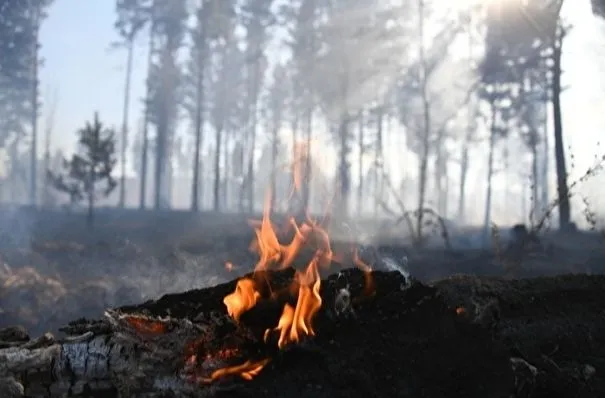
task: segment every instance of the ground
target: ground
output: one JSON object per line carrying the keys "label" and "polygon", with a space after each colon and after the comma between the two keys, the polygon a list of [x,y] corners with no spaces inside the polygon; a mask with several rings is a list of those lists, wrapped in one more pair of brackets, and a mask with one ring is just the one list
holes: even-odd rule
{"label": "ground", "polygon": [[[313,348],[277,356],[253,386],[227,391],[225,396],[276,396],[274,380],[277,374],[289,389],[288,396],[334,396],[334,390],[321,392],[321,385],[340,386],[345,397],[356,391],[366,396],[387,396],[407,390],[410,396],[451,396],[458,389],[468,396],[483,396],[484,386],[492,386],[491,396],[509,396],[509,387],[514,384],[518,396],[599,396],[604,390],[605,325],[601,292],[605,289],[605,273],[605,244],[599,234],[577,233],[565,236],[553,234],[542,237],[543,249],[519,256],[507,252],[504,240],[488,251],[472,246],[477,237],[471,232],[451,233],[451,249],[436,239],[428,249],[413,250],[395,236],[372,239],[372,232],[385,228],[360,221],[353,236],[359,238],[364,231],[362,255],[383,270],[398,270],[423,283],[418,289],[431,299],[422,311],[409,311],[411,291],[383,297],[378,307],[360,306],[356,323],[341,322],[323,329],[316,341],[321,353],[318,358]],[[180,212],[148,212],[108,210],[99,215],[100,222],[93,231],[87,229],[84,218],[79,214],[15,212],[2,220],[0,284],[0,328],[18,323],[35,335],[54,330],[79,317],[99,318],[106,308],[139,303],[169,293],[178,293],[231,281],[251,270],[257,258],[247,249],[254,234],[246,216]],[[177,314],[179,302],[203,302],[195,290],[182,296],[167,296],[149,308],[152,314],[161,314],[162,304],[175,316],[190,317],[189,313]],[[348,244],[340,233],[336,245]],[[166,307],[170,297],[181,297]],[[511,374],[511,360],[517,370]]]}
{"label": "ground", "polygon": [[[71,320],[83,316],[98,317],[108,307],[138,302],[167,293],[215,285],[235,278],[251,270],[256,258],[247,248],[254,235],[247,216],[204,213],[192,216],[190,212],[145,212],[111,209],[98,211],[98,224],[93,231],[88,230],[83,215],[58,212],[4,211],[0,224],[0,327],[15,324],[24,325],[34,334],[56,329]],[[459,234],[451,233],[453,250],[446,250],[438,238],[433,248],[418,251],[405,247],[397,235],[377,240],[373,231],[384,231],[383,224],[369,226],[360,221],[354,236],[364,235],[367,255],[388,256],[422,282],[432,282],[457,274],[484,276],[525,277],[571,273],[605,273],[605,242],[596,233],[547,238],[552,243],[546,253],[537,253],[512,263],[491,251],[472,248],[475,238],[471,233]],[[230,271],[225,268],[226,261],[234,265]]]}

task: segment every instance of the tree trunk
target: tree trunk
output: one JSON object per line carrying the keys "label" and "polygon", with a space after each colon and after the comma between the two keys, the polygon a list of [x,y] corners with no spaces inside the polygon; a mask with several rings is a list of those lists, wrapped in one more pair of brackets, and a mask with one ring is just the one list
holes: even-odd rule
{"label": "tree trunk", "polygon": [[436,143],[434,148],[435,152],[434,177],[435,195],[437,202],[437,211],[442,217],[444,214],[443,202],[444,200],[444,193],[443,178],[445,157],[444,150],[443,146],[444,146],[443,138],[444,132],[440,131],[438,135]]}
{"label": "tree trunk", "polygon": [[38,77],[39,55],[39,30],[41,9],[37,7],[34,12],[34,26],[32,56],[32,90],[31,94],[32,108],[32,129],[30,183],[30,202],[33,207],[37,206],[37,161],[38,121],[39,103],[38,92],[39,84]]}
{"label": "tree trunk", "polygon": [[457,213],[459,222],[465,222],[465,206],[466,182],[468,173],[469,151],[469,141],[470,131],[465,138],[465,142],[463,143],[460,164],[460,175],[458,204],[458,208]]}
{"label": "tree trunk", "polygon": [[130,98],[130,90],[133,58],[134,46],[134,38],[130,38],[128,42],[127,55],[127,62],[125,80],[124,92],[123,115],[121,141],[120,159],[121,165],[120,187],[119,196],[119,208],[125,208],[125,197],[126,193],[125,189],[126,171],[126,151],[127,147],[128,125]]}
{"label": "tree trunk", "polygon": [[271,209],[274,210],[276,209],[276,198],[277,176],[277,167],[278,145],[278,130],[277,126],[273,126],[272,138],[271,161],[271,170],[270,179],[271,177],[270,186],[270,197]]}
{"label": "tree trunk", "polygon": [[417,224],[416,237],[420,242],[422,240],[423,228],[424,202],[425,204],[426,188],[428,167],[429,151],[428,133],[426,133],[422,147],[422,152],[419,164],[419,170],[418,205],[416,219]]}
{"label": "tree trunk", "polygon": [[[532,186],[531,196],[532,194],[531,202],[530,217],[530,222],[532,222],[538,218],[539,218],[538,213],[543,209],[540,209],[540,202],[538,194],[539,181],[538,168],[538,158],[537,137],[530,147],[531,152],[532,172]],[[537,131],[530,133],[533,134],[538,134]]]}
{"label": "tree trunk", "polygon": [[339,215],[343,220],[347,218],[349,214],[349,204],[350,182],[350,170],[348,162],[349,149],[348,140],[349,116],[345,114],[341,116],[339,128],[340,150],[339,159],[340,200],[340,205],[338,211]]}
{"label": "tree trunk", "polygon": [[486,182],[487,186],[484,217],[484,222],[485,238],[489,237],[489,231],[491,223],[492,180],[494,164],[494,157],[496,134],[496,111],[495,104],[490,104],[491,109],[490,134],[489,138],[488,159],[487,179]]}
{"label": "tree trunk", "polygon": [[363,205],[363,192],[364,188],[363,167],[364,164],[363,159],[365,153],[364,132],[364,122],[365,124],[363,108],[358,114],[358,149],[359,153],[358,164],[358,176],[357,199],[357,211],[358,215],[362,214],[364,210]]}
{"label": "tree trunk", "polygon": [[552,96],[555,148],[555,155],[557,175],[557,184],[559,208],[559,223],[561,231],[570,229],[571,225],[569,193],[567,182],[567,174],[563,139],[562,116],[560,99],[561,89],[561,67],[562,47],[563,33],[557,32],[557,38],[553,45],[553,69]]}
{"label": "tree trunk", "polygon": [[252,78],[252,90],[251,94],[252,96],[250,126],[250,141],[247,172],[247,196],[248,198],[247,209],[250,214],[254,211],[255,203],[255,191],[254,187],[255,171],[254,167],[255,163],[256,135],[257,131],[258,114],[257,116],[258,109],[259,79],[260,81],[259,71],[260,65],[258,59],[252,66],[253,73]]}
{"label": "tree trunk", "polygon": [[205,58],[206,53],[205,40],[205,28],[206,24],[204,22],[201,37],[197,37],[203,44],[198,44],[203,47],[197,51],[197,63],[198,69],[196,79],[196,101],[195,124],[195,141],[193,171],[192,187],[191,210],[195,212],[199,211],[200,201],[200,173],[201,169],[200,160],[200,153],[202,144],[204,123],[204,105],[205,97],[204,89],[205,67]]}
{"label": "tree trunk", "polygon": [[[384,160],[383,133],[383,109],[381,105],[377,110],[376,129],[376,145],[374,162],[376,171],[379,167],[384,172],[385,163]],[[384,178],[377,172],[375,175],[375,182],[377,190],[376,193],[380,201],[384,200]],[[378,217],[379,201],[374,201],[374,216]]]}
{"label": "tree trunk", "polygon": [[198,75],[197,89],[197,101],[198,99],[195,121],[195,138],[193,170],[192,187],[191,210],[196,213],[199,209],[199,188],[200,166],[200,156],[202,133],[202,112],[201,108],[202,104],[201,93],[203,90],[201,86],[201,77]]}
{"label": "tree trunk", "polygon": [[222,186],[223,210],[228,210],[230,207],[230,188],[231,180],[230,161],[231,157],[230,154],[229,149],[232,139],[232,130],[227,129],[224,134],[223,157],[223,167]]}
{"label": "tree trunk", "polygon": [[419,243],[423,241],[423,221],[427,179],[428,160],[430,151],[430,137],[432,128],[431,123],[430,107],[428,95],[428,69],[426,62],[424,43],[424,0],[418,0],[418,7],[419,18],[418,22],[419,58],[422,64],[420,81],[423,110],[422,151],[419,164],[419,186],[418,193],[417,226],[416,237]]}
{"label": "tree trunk", "polygon": [[215,128],[215,139],[216,143],[214,163],[214,173],[213,202],[213,208],[216,212],[220,211],[220,184],[221,180],[220,167],[221,152],[222,134],[222,128]]}
{"label": "tree trunk", "polygon": [[151,90],[150,72],[151,70],[154,50],[155,26],[153,22],[150,29],[149,37],[147,67],[146,92],[144,112],[143,131],[141,157],[141,166],[139,208],[144,210],[146,206],[148,169],[148,155],[149,133],[149,129]]}
{"label": "tree trunk", "polygon": [[[165,181],[164,177],[165,171],[165,136],[167,133],[167,126],[165,126],[165,120],[158,120],[158,126],[156,129],[156,148],[154,180],[155,185],[154,188],[154,208],[158,210],[163,207],[162,198],[162,190]],[[158,119],[162,119],[160,116]]]}
{"label": "tree trunk", "polygon": [[312,164],[311,153],[312,139],[313,117],[313,111],[308,108],[306,116],[306,129],[304,161],[304,171],[302,189],[302,205],[301,209],[302,215],[306,214],[309,210],[310,195],[312,175]]}
{"label": "tree trunk", "polygon": [[549,203],[549,182],[550,148],[550,143],[548,127],[548,122],[547,124],[548,116],[547,110],[548,108],[545,102],[543,113],[544,111],[543,129],[542,127],[543,137],[542,159],[541,170],[541,207],[546,208]]}

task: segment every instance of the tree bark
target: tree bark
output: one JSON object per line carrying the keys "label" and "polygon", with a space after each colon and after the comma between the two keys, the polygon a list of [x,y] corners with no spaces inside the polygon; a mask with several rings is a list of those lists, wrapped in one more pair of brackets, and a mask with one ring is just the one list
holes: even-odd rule
{"label": "tree bark", "polygon": [[[377,108],[376,123],[376,144],[374,161],[376,169],[380,168],[384,173],[386,165],[384,159],[383,129],[384,114],[383,103]],[[384,200],[384,178],[377,173],[375,173],[375,181],[378,197],[380,201]],[[379,201],[374,201],[374,216],[378,217]]]}
{"label": "tree bark", "polygon": [[220,167],[221,152],[222,140],[222,127],[215,128],[215,138],[216,144],[214,162],[214,176],[213,199],[213,207],[214,211],[218,212],[221,208],[220,203],[220,184],[221,180]]}
{"label": "tree bark", "polygon": [[540,201],[538,194],[539,181],[538,164],[538,155],[537,130],[530,133],[533,137],[535,133],[537,138],[531,138],[533,141],[530,146],[531,153],[532,171],[532,195],[530,215],[530,222],[534,220],[537,216],[539,211],[541,210],[539,205]]}
{"label": "tree bark", "polygon": [[125,200],[126,192],[125,188],[126,180],[126,155],[128,131],[128,122],[130,103],[130,92],[132,69],[134,46],[134,36],[128,39],[127,48],[127,62],[125,79],[124,94],[123,114],[120,155],[121,171],[120,180],[119,205],[120,209],[125,207]]}
{"label": "tree bark", "polygon": [[276,201],[277,193],[276,195],[277,183],[277,168],[278,146],[278,129],[277,125],[273,126],[271,148],[271,156],[270,193],[271,209],[274,210],[276,209]]}
{"label": "tree bark", "polygon": [[41,14],[41,9],[39,6],[34,9],[33,25],[34,23],[32,58],[32,100],[32,130],[30,184],[30,201],[32,206],[37,206],[37,181],[38,177],[37,166],[38,162],[37,155],[38,131],[38,115],[39,111],[38,107],[39,103],[38,93],[39,89],[38,73],[39,61],[39,33]]}
{"label": "tree bark", "polygon": [[562,116],[560,99],[561,89],[561,74],[562,42],[564,34],[561,32],[557,32],[557,37],[553,44],[553,67],[552,96],[555,148],[555,156],[557,175],[557,184],[559,208],[559,224],[561,230],[568,230],[571,225],[569,193],[567,182],[567,173],[563,137]]}
{"label": "tree bark", "polygon": [[349,216],[349,205],[350,183],[350,167],[348,162],[349,150],[348,140],[349,138],[349,116],[346,114],[342,114],[339,125],[338,134],[340,142],[339,167],[340,197],[339,204],[338,215],[343,220]]}
{"label": "tree bark", "polygon": [[428,161],[430,150],[430,138],[432,131],[430,109],[428,94],[428,69],[426,62],[424,43],[425,36],[424,17],[424,0],[418,0],[418,28],[419,50],[419,57],[421,64],[421,73],[420,80],[422,103],[423,122],[422,129],[422,143],[419,167],[418,205],[416,219],[417,224],[416,237],[419,244],[423,239],[423,225],[424,207],[426,192]]}
{"label": "tree bark", "polygon": [[365,123],[363,108],[358,114],[358,150],[359,154],[358,163],[358,176],[357,199],[357,211],[358,215],[362,214],[364,210],[363,203],[364,180],[363,171],[363,166],[364,164],[363,159],[365,152],[364,122]]}
{"label": "tree bark", "polygon": [[200,153],[202,144],[204,123],[204,109],[205,95],[204,91],[205,63],[206,47],[205,43],[206,37],[205,31],[206,23],[203,23],[203,30],[201,36],[197,39],[204,44],[198,44],[203,47],[198,49],[197,60],[197,65],[198,69],[196,79],[196,100],[195,123],[195,142],[192,187],[191,210],[195,212],[199,211],[200,201],[200,171],[201,166],[200,161]]}
{"label": "tree bark", "polygon": [[146,209],[148,167],[149,132],[151,105],[151,78],[150,74],[152,66],[153,56],[155,50],[154,46],[155,40],[155,23],[152,17],[152,22],[149,34],[147,68],[146,89],[144,112],[143,131],[141,155],[141,170],[140,183],[139,206],[140,209]]}
{"label": "tree bark", "polygon": [[490,131],[488,155],[488,164],[486,184],[486,196],[484,216],[484,230],[486,241],[489,233],[491,222],[492,196],[492,183],[494,167],[494,158],[496,135],[496,105],[492,102],[490,105],[491,110]]}

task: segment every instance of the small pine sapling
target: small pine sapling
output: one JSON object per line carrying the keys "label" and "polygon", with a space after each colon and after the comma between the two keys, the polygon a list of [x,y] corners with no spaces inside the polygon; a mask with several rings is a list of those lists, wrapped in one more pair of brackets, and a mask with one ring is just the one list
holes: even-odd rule
{"label": "small pine sapling", "polygon": [[87,221],[89,226],[93,225],[95,203],[98,198],[108,196],[118,184],[111,175],[116,164],[115,149],[115,132],[111,129],[106,128],[100,121],[97,113],[95,113],[93,122],[86,122],[86,126],[78,131],[78,142],[77,149],[70,160],[63,159],[63,173],[54,173],[48,169],[47,173],[52,186],[59,191],[68,194],[72,205],[84,200],[88,203]]}

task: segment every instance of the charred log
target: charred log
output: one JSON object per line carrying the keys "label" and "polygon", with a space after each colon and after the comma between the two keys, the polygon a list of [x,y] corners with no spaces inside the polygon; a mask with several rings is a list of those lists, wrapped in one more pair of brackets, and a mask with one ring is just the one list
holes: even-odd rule
{"label": "charred log", "polygon": [[[234,290],[236,281],[211,288],[170,295],[138,305],[109,310],[103,320],[77,320],[63,329],[67,337],[55,340],[50,334],[30,341],[22,331],[0,332],[3,346],[0,350],[0,392],[3,396],[103,396],[152,397],[178,396],[273,397],[350,397],[361,396],[436,397],[485,397],[536,396],[564,380],[576,380],[569,388],[581,388],[582,396],[597,396],[603,386],[597,376],[602,365],[595,359],[579,357],[581,367],[573,368],[550,351],[540,355],[540,347],[553,336],[527,325],[540,341],[525,337],[524,316],[537,315],[540,307],[533,301],[523,308],[523,301],[531,296],[522,285],[517,287],[520,304],[503,285],[501,292],[460,280],[431,287],[407,279],[399,273],[374,272],[375,294],[364,297],[364,274],[354,269],[328,278],[322,285],[321,296],[324,304],[315,321],[316,337],[284,350],[278,350],[274,340],[263,340],[264,330],[275,326],[283,304],[290,299],[285,292],[292,279],[292,271],[266,274],[272,286],[261,286],[262,295],[272,300],[262,300],[236,324],[227,315],[221,299]],[[219,368],[249,361],[265,360],[269,363],[251,382],[232,377],[209,384],[199,381]],[[599,336],[605,336],[605,321],[596,319],[582,332],[591,334],[595,356],[604,345]],[[584,287],[583,294],[566,296],[576,305],[585,305],[605,284],[604,278]],[[568,346],[572,342],[584,343],[578,325],[566,329]],[[536,300],[556,294],[556,285],[534,290]],[[552,330],[563,330],[565,323],[551,324],[543,314],[539,321]],[[562,337],[558,341],[560,353],[570,353]],[[593,304],[589,308],[595,316],[603,313]],[[472,310],[472,300],[479,302],[477,311]],[[562,313],[573,307],[561,306]]]}

